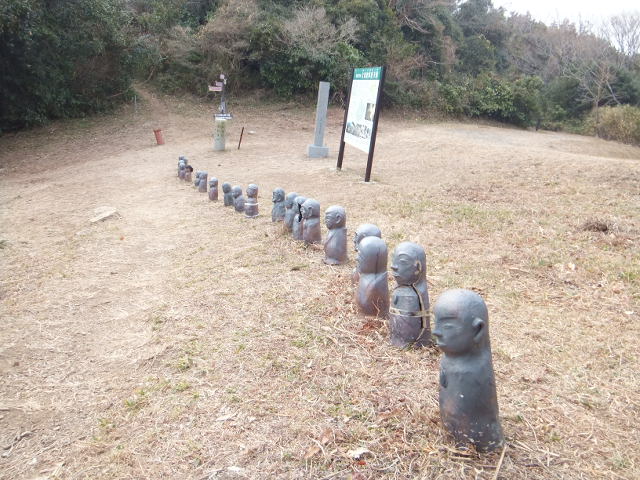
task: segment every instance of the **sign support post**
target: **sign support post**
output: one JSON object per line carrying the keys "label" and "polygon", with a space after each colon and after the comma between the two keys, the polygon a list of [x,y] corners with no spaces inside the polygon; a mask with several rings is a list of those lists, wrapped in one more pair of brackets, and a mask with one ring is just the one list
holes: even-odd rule
{"label": "sign support post", "polygon": [[351,81],[349,87],[346,105],[343,122],[343,128],[342,128],[340,144],[338,158],[336,166],[337,170],[341,170],[342,166],[345,144],[344,138],[348,112],[352,88],[353,86],[353,77],[354,69],[351,67],[350,72]]}
{"label": "sign support post", "polygon": [[382,67],[380,83],[380,87],[377,94],[376,105],[378,106],[375,110],[373,121],[372,133],[370,146],[369,150],[366,170],[365,175],[365,182],[369,182],[371,174],[377,131],[379,117],[380,111],[380,103],[382,92],[382,88],[384,84],[386,69],[385,67]]}

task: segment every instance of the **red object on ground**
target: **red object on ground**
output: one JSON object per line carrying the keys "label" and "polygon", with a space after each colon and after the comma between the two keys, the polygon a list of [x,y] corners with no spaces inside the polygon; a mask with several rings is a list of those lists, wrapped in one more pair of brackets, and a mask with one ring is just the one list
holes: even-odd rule
{"label": "red object on ground", "polygon": [[161,129],[154,129],[154,134],[158,145],[162,145],[164,144],[164,140],[163,136],[162,131]]}

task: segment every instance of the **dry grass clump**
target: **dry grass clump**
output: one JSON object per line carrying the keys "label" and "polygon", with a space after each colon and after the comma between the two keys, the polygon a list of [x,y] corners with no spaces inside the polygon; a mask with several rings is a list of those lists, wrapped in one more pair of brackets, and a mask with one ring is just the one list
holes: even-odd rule
{"label": "dry grass clump", "polygon": [[[116,117],[125,127],[115,145],[98,123],[81,130],[65,129],[54,138],[44,132],[5,140],[1,204],[3,340],[0,352],[0,434],[2,478],[124,478],[507,479],[637,478],[640,474],[638,416],[640,386],[638,348],[640,301],[639,217],[634,205],[640,174],[638,149],[560,134],[542,134],[461,124],[421,125],[398,118],[381,121],[372,185],[363,184],[364,156],[348,148],[343,172],[332,170],[336,158],[308,161],[303,153],[313,134],[313,112],[248,105],[235,110],[228,138],[237,138],[241,127],[257,132],[244,139],[241,151],[211,152],[209,109],[183,103],[165,103],[162,118],[167,145],[155,148],[148,119],[158,112],[147,104],[140,117]],[[455,447],[440,424],[438,408],[439,351],[400,351],[388,345],[385,321],[361,317],[355,309],[350,274],[355,261],[338,268],[321,264],[322,253],[295,242],[269,219],[270,193],[276,186],[318,199],[322,206],[345,205],[351,232],[362,222],[376,222],[391,250],[403,240],[417,241],[427,249],[431,301],[449,287],[473,288],[487,300],[501,419],[508,443],[504,451],[483,455]],[[215,202],[175,177],[177,157],[186,153],[194,167],[236,185],[259,184],[261,217],[250,220]],[[115,206],[121,216],[90,225],[93,209],[103,205]],[[330,111],[327,144],[337,145],[342,112]],[[606,224],[607,231],[576,228],[584,218]],[[31,172],[43,172],[35,182]]]}

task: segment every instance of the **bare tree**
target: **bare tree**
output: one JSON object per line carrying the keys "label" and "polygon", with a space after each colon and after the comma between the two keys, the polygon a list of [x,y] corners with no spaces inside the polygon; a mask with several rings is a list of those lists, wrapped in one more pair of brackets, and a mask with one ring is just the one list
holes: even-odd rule
{"label": "bare tree", "polygon": [[640,54],[640,11],[626,12],[611,17],[605,21],[602,27],[603,34],[622,55],[629,61],[636,55]]}

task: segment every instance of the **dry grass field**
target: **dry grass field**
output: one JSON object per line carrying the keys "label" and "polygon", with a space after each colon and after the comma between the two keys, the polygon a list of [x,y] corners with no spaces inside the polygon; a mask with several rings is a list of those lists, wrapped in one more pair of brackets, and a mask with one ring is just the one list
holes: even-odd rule
{"label": "dry grass field", "polygon": [[[0,477],[4,479],[456,479],[640,479],[640,149],[587,137],[458,123],[428,123],[406,116],[382,114],[371,185],[362,183],[366,156],[348,146],[342,172],[334,170],[343,111],[331,109],[327,136],[330,158],[307,160],[306,147],[313,139],[314,109],[254,102],[234,107],[227,152],[212,152],[211,105],[148,96],[138,112],[124,110],[117,115],[54,123],[46,128],[0,137]],[[349,279],[355,256],[343,268],[322,265],[322,252],[297,244],[270,221],[271,191],[278,186],[319,200],[323,209],[335,203],[347,207],[349,236],[360,222],[380,225],[391,252],[400,241],[412,240],[426,247],[432,303],[444,289],[464,286],[482,294],[488,305],[501,420],[508,441],[505,451],[482,455],[456,448],[438,420],[438,350],[400,351],[388,345],[385,323],[358,316]],[[183,153],[194,166],[233,184],[259,184],[261,217],[249,220],[176,178],[177,158]],[[102,222],[89,223],[97,207],[114,206],[119,214]],[[151,128],[162,126],[167,145],[156,147]],[[247,127],[241,150],[236,148],[241,126]],[[367,451],[353,459],[357,448]]]}

